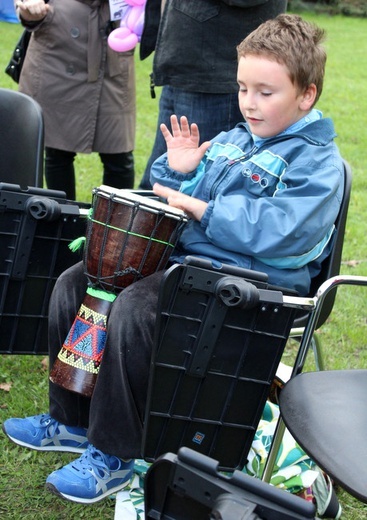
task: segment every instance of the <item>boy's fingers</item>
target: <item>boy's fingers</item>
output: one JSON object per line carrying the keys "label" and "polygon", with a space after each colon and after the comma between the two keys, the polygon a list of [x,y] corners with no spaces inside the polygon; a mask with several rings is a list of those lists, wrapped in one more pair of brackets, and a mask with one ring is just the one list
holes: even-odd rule
{"label": "boy's fingers", "polygon": [[171,189],[161,185],[159,183],[155,183],[152,188],[154,193],[158,196],[166,200],[167,200],[171,191]]}
{"label": "boy's fingers", "polygon": [[170,135],[170,133],[167,127],[163,122],[160,126],[160,129],[162,133],[164,136],[169,135]]}

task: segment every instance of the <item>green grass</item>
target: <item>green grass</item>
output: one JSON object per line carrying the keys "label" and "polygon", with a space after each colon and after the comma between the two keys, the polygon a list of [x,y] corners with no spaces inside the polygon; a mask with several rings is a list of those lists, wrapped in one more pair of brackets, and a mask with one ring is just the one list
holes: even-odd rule
{"label": "green grass", "polygon": [[[367,132],[366,123],[367,104],[366,87],[367,71],[363,64],[367,53],[367,19],[362,19],[306,13],[305,18],[314,21],[327,30],[328,63],[323,94],[318,106],[326,115],[333,118],[338,135],[337,142],[344,157],[351,164],[354,180],[343,254],[342,273],[367,275],[367,243],[365,236],[367,214],[366,167]],[[14,446],[0,435],[0,516],[5,519],[70,520],[85,518],[90,520],[114,519],[114,501],[108,499],[95,506],[80,506],[58,500],[44,490],[44,480],[51,471],[72,459],[74,455],[30,452]],[[360,288],[339,288],[338,296],[332,315],[320,332],[320,336],[328,368],[367,367],[367,357],[365,337],[367,332],[365,306],[366,296]],[[23,416],[47,410],[47,370],[43,365],[40,357],[24,356],[1,356],[0,384],[10,383],[10,391],[0,390],[0,422],[11,416]],[[150,99],[149,82],[151,60],[140,62],[136,54],[137,80],[137,130],[135,156],[137,176],[136,181],[137,186],[153,143],[158,109],[158,95],[156,100]],[[98,155],[80,156],[77,161],[77,184],[78,200],[90,201],[92,188],[100,184],[102,176]],[[0,87],[17,89],[16,85],[2,72],[21,29],[19,25],[0,23]],[[361,520],[367,517],[367,508],[339,489],[339,496],[344,508],[343,520]],[[313,367],[312,357],[307,364],[308,369]]]}

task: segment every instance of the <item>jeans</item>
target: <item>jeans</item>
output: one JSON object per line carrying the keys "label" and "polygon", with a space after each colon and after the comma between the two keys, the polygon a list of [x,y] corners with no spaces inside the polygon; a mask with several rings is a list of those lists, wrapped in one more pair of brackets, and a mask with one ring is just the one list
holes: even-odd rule
{"label": "jeans", "polygon": [[[76,196],[74,160],[77,153],[45,147],[45,175],[47,187],[50,189],[64,191],[69,200],[75,200]],[[134,168],[134,160],[132,151],[124,153],[112,154],[99,153],[100,158],[103,165],[103,184],[120,189],[124,188],[129,189],[133,188],[135,175]]]}
{"label": "jeans", "polygon": [[143,176],[139,186],[142,189],[151,189],[150,176],[150,170],[153,163],[156,159],[166,152],[166,144],[160,129],[160,124],[163,123],[170,129],[170,115],[175,114],[179,119],[182,115],[187,116],[190,124],[194,122],[198,125],[200,133],[200,143],[210,140],[222,131],[228,131],[234,127],[237,123],[243,121],[243,117],[239,109],[237,94],[212,94],[196,92],[189,92],[175,87],[165,86],[162,89],[159,105],[159,111],[157,127],[154,145]]}
{"label": "jeans", "polygon": [[[152,349],[160,283],[165,271],[159,271],[130,285],[121,291],[112,305],[108,318],[106,342],[102,361],[92,397],[88,398],[49,382],[49,414],[64,425],[88,427],[87,435],[89,442],[105,453],[124,458],[142,458],[141,447]],[[85,295],[87,284],[83,263],[78,263],[67,270],[57,279],[50,301],[49,314],[49,360],[51,368],[66,338]]]}

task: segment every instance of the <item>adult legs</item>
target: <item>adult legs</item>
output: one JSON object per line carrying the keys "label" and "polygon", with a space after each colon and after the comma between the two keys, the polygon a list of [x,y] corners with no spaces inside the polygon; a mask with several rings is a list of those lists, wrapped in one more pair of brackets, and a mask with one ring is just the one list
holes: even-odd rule
{"label": "adult legs", "polygon": [[[74,161],[76,153],[46,147],[45,152],[45,175],[47,187],[51,189],[65,191],[67,198],[71,200],[75,200],[76,196],[75,174]],[[100,158],[103,165],[103,184],[120,189],[130,189],[134,187],[134,180],[135,176],[134,165],[134,159],[132,151],[127,153],[110,154],[100,153]]]}
{"label": "adult legs", "polygon": [[101,153],[99,154],[104,167],[103,174],[103,184],[120,189],[132,189],[134,186],[135,171],[134,170],[134,161],[133,152],[125,152],[127,153],[109,154]]}
{"label": "adult legs", "polygon": [[210,140],[222,131],[228,131],[232,128],[239,122],[244,119],[239,109],[237,94],[213,94],[197,92],[190,92],[177,88],[165,85],[162,89],[159,105],[159,111],[157,127],[154,145],[146,166],[145,171],[139,186],[142,189],[151,189],[151,184],[149,179],[151,166],[156,159],[166,152],[166,144],[160,129],[160,124],[163,123],[170,129],[170,116],[175,113],[179,118],[183,115],[187,117],[190,123],[194,122],[198,125],[200,133],[200,142]]}
{"label": "adult legs", "polygon": [[47,187],[50,189],[64,191],[69,200],[75,200],[76,195],[75,182],[74,159],[77,153],[46,147],[45,150],[45,175]]}
{"label": "adult legs", "polygon": [[[163,270],[132,284],[119,294],[112,306],[107,325],[106,347],[92,398],[88,399],[68,391],[50,382],[50,415],[64,424],[77,425],[88,427],[88,440],[100,450],[121,458],[141,458],[141,443],[155,321],[159,287]],[[49,321],[50,336],[49,340],[50,362],[51,367],[70,328],[84,296],[86,287],[83,272],[83,266],[80,262],[63,273],[55,286],[50,304]]]}

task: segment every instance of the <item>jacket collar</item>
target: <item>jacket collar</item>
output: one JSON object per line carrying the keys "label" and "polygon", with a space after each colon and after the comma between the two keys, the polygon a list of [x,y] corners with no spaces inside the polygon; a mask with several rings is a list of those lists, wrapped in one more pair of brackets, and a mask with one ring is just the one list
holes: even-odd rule
{"label": "jacket collar", "polygon": [[[306,140],[316,145],[324,146],[334,139],[337,135],[335,132],[333,121],[329,118],[324,118],[311,122],[297,131],[288,133],[283,133],[267,139],[262,142],[265,143],[271,143],[285,140],[288,138],[298,137]],[[242,122],[237,125],[246,128],[247,132],[251,135],[249,126],[246,122]]]}

